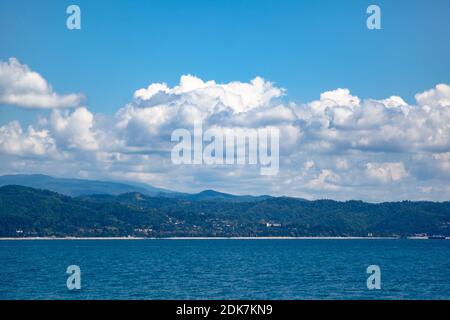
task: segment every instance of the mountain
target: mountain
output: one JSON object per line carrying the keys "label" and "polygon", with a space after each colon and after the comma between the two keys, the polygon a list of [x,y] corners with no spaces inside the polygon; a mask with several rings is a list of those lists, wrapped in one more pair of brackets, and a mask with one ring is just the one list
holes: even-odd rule
{"label": "mountain", "polygon": [[0,187],[0,237],[29,236],[125,236],[129,235],[151,237],[190,236],[366,236],[369,232],[376,236],[404,236],[421,233],[450,235],[450,202],[391,202],[375,204],[358,201],[341,202],[330,200],[309,201],[302,199],[280,197],[276,198],[272,197],[258,201],[247,201],[243,202],[216,200],[193,200],[160,196],[150,196],[135,192],[117,195],[87,195],[74,198],[45,190],[40,190],[22,186],[11,185]]}
{"label": "mountain", "polygon": [[2,186],[0,190],[0,236],[9,236],[17,234],[17,230],[23,230],[25,235],[37,235],[44,236],[48,235],[61,236],[71,235],[76,236],[118,236],[132,233],[136,226],[145,225],[161,225],[168,219],[164,214],[155,210],[148,210],[144,211],[133,207],[116,203],[98,203],[79,200],[47,190],[41,190],[20,186]]}
{"label": "mountain", "polygon": [[264,200],[271,197],[266,195],[258,196],[243,195],[241,196],[235,195],[219,192],[212,190],[205,190],[195,194],[184,194],[178,197],[188,200],[193,201],[223,201],[240,202],[244,202],[259,201]]}
{"label": "mountain", "polygon": [[53,191],[62,194],[70,196],[75,196],[91,194],[105,194],[116,195],[131,192],[139,192],[145,194],[171,193],[171,191],[154,187],[149,185],[137,184],[130,184],[119,182],[88,180],[79,179],[57,178],[45,175],[34,174],[36,175],[8,175],[0,176],[0,186],[9,185],[20,185],[40,189]]}
{"label": "mountain", "polygon": [[192,201],[203,201],[207,200],[216,201],[229,201],[236,202],[259,201],[269,198],[271,196],[253,196],[245,195],[241,196],[218,192],[213,190],[207,190],[193,194],[177,192],[144,184],[90,180],[61,178],[57,178],[45,175],[35,174],[33,175],[8,175],[0,176],[0,186],[11,185],[18,185],[30,187],[38,189],[53,191],[62,194],[75,197],[83,195],[118,195],[128,193],[138,193],[149,196],[163,196],[169,198],[177,198]]}

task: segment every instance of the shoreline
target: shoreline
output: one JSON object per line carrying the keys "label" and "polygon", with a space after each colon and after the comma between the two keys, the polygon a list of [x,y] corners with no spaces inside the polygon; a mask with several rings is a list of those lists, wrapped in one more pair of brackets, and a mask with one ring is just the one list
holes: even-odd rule
{"label": "shoreline", "polygon": [[[337,237],[327,236],[323,237],[319,236],[312,236],[310,237],[166,237],[162,238],[150,237],[0,237],[0,241],[21,241],[44,240],[402,240],[400,239],[409,240],[429,240],[428,238],[422,237],[410,237],[406,238],[394,237]],[[448,236],[445,240],[450,240]]]}

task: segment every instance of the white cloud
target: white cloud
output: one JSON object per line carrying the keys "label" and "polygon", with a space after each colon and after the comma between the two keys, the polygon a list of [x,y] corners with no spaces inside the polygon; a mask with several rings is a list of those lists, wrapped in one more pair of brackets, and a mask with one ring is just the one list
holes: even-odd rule
{"label": "white cloud", "polygon": [[205,127],[216,126],[222,128],[257,128],[277,125],[285,136],[285,141],[295,141],[296,137],[300,134],[298,128],[292,126],[296,114],[288,107],[274,101],[283,95],[284,89],[279,88],[259,77],[252,80],[248,83],[236,82],[221,84],[211,81],[204,81],[191,75],[185,75],[180,78],[180,84],[171,88],[163,83],[152,84],[145,88],[137,90],[134,95],[135,99],[118,111],[116,115],[116,121],[118,128],[123,131],[123,135],[128,145],[147,147],[152,146],[158,149],[165,149],[159,142],[166,142],[172,131],[177,128],[192,129],[194,122],[202,122]]}
{"label": "white cloud", "polygon": [[340,88],[335,90],[323,92],[320,96],[320,100],[314,101],[309,104],[311,110],[317,113],[323,113],[326,108],[340,107],[344,107],[352,109],[360,105],[360,98],[351,95],[349,90]]}
{"label": "white cloud", "polygon": [[311,189],[321,191],[338,190],[339,188],[338,183],[340,179],[340,177],[332,171],[330,170],[324,169],[314,178],[306,183],[306,186]]}
{"label": "white cloud", "polygon": [[394,182],[398,181],[407,176],[407,173],[402,162],[396,162],[394,163],[367,163],[366,168],[366,172],[368,177],[385,183]]}
{"label": "white cloud", "polygon": [[82,98],[79,94],[60,95],[54,92],[52,88],[44,78],[40,74],[29,69],[27,65],[22,64],[15,58],[11,58],[6,62],[0,60],[0,104],[14,105],[26,108],[48,108],[71,107],[75,107],[79,105]]}
{"label": "white cloud", "polygon": [[450,106],[450,86],[446,84],[437,84],[434,89],[431,89],[422,93],[416,94],[415,97],[419,105],[424,106],[432,107],[441,106]]}
{"label": "white cloud", "polygon": [[391,96],[391,97],[378,101],[383,104],[385,107],[390,108],[395,108],[405,106],[407,106],[407,104],[401,97],[397,96]]}
{"label": "white cloud", "polygon": [[[353,96],[347,88],[324,92],[318,100],[302,104],[283,101],[285,90],[258,77],[249,82],[233,82],[222,84],[188,75],[181,77],[179,84],[173,87],[163,83],[157,83],[136,91],[132,100],[111,116],[91,113],[87,108],[81,107],[71,110],[54,110],[49,117],[23,130],[17,121],[0,127],[0,161],[4,164],[2,172],[30,170],[73,176],[76,171],[86,177],[98,178],[107,177],[116,179],[126,177],[168,188],[186,191],[209,187],[231,192],[270,193],[313,198],[322,197],[341,199],[357,198],[376,201],[429,198],[448,201],[450,178],[450,106],[447,102],[449,85],[438,85],[433,89],[416,95],[417,105],[408,105],[401,97],[393,96],[380,100]],[[233,129],[239,131],[250,128],[276,127],[280,129],[280,170],[277,176],[261,178],[258,168],[233,166],[175,166],[170,159],[170,135],[174,129],[181,128],[192,130],[193,122],[203,121],[204,128]]]}
{"label": "white cloud", "polygon": [[304,167],[306,170],[310,170],[310,169],[314,168],[315,165],[314,161],[310,160],[309,160],[304,163]]}
{"label": "white cloud", "polygon": [[446,153],[433,154],[433,157],[438,163],[439,168],[444,172],[450,175],[450,152],[446,152]]}
{"label": "white cloud", "polygon": [[18,121],[13,121],[6,125],[1,127],[0,128],[0,152],[8,155],[27,156],[32,155],[50,157],[56,150],[55,142],[48,130],[35,130],[31,125],[25,133]]}
{"label": "white cloud", "polygon": [[135,92],[134,97],[138,100],[142,101],[142,105],[163,104],[168,105],[172,102],[182,102],[182,104],[191,105],[198,107],[207,112],[226,110],[228,107],[233,113],[246,112],[255,108],[266,106],[272,99],[283,96],[284,90],[276,87],[271,83],[259,77],[254,78],[250,83],[232,82],[225,84],[219,84],[214,81],[204,81],[192,75],[185,75],[180,78],[180,85],[170,88],[164,83],[151,84],[147,89],[140,89]]}
{"label": "white cloud", "polygon": [[336,165],[337,169],[344,170],[350,169],[349,168],[349,164],[347,160],[345,159],[338,158],[336,161]]}
{"label": "white cloud", "polygon": [[55,136],[62,140],[61,146],[74,149],[85,150],[98,150],[99,146],[99,141],[92,130],[94,125],[94,118],[93,114],[83,107],[75,109],[71,114],[67,112],[63,113],[56,109],[51,115],[50,122]]}

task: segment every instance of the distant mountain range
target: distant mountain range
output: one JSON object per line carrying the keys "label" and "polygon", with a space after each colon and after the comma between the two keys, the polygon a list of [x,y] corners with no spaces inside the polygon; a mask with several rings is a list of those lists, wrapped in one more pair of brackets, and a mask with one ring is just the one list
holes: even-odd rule
{"label": "distant mountain range", "polygon": [[259,201],[267,199],[272,197],[266,195],[256,196],[244,195],[240,196],[219,192],[212,190],[205,190],[196,194],[174,194],[176,198],[194,201],[216,201],[216,200],[232,202],[246,202]]}
{"label": "distant mountain range", "polygon": [[[93,195],[73,187],[73,179],[54,180],[46,178],[42,181],[51,181],[50,186],[61,188],[67,192],[77,191],[78,196],[73,197],[43,189],[43,182],[34,181],[41,189],[15,185],[0,186],[0,237],[45,236],[82,236],[86,237],[115,236],[167,237],[178,236],[366,236],[370,233],[374,236],[406,236],[420,233],[450,235],[450,202],[413,202],[409,201],[374,204],[357,201],[340,202],[331,200],[322,200],[310,201],[302,199],[282,197],[267,197],[235,196],[209,190],[196,194],[187,194],[171,192],[152,192],[145,189],[146,193],[133,191],[121,194],[115,194],[127,185],[112,183],[114,187],[107,193],[97,193],[103,185],[96,182],[94,187],[85,190],[95,190]],[[70,188],[59,184],[68,180]],[[77,186],[84,185],[80,180],[75,180]]]}
{"label": "distant mountain range", "polygon": [[35,174],[33,175],[6,175],[0,176],[0,186],[11,185],[18,185],[25,186],[37,189],[48,190],[64,195],[75,197],[83,195],[101,194],[106,195],[117,195],[134,192],[154,196],[162,196],[171,198],[175,197],[193,201],[214,200],[232,201],[239,202],[264,200],[270,196],[240,196],[223,193],[212,190],[206,190],[196,194],[182,193],[160,188],[145,184],[119,182],[63,178],[57,178],[45,175]]}
{"label": "distant mountain range", "polygon": [[34,175],[6,175],[0,176],[0,186],[9,185],[17,185],[26,186],[38,189],[48,190],[70,196],[77,196],[87,194],[107,194],[116,195],[129,192],[139,192],[145,194],[171,193],[171,191],[154,187],[149,185],[134,184],[130,184],[119,182],[104,181],[77,179],[61,178],[56,178],[45,175],[36,174]]}

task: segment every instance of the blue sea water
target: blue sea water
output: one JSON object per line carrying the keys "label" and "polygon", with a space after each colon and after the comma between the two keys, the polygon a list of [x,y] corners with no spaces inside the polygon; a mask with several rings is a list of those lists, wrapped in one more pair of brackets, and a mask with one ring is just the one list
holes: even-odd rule
{"label": "blue sea water", "polygon": [[[0,241],[0,299],[450,299],[450,241],[439,240],[269,240],[80,240]],[[66,284],[67,277],[66,270],[69,265],[78,265],[81,270],[81,290],[68,290]],[[368,290],[366,267],[377,264],[381,269],[381,290]]]}

